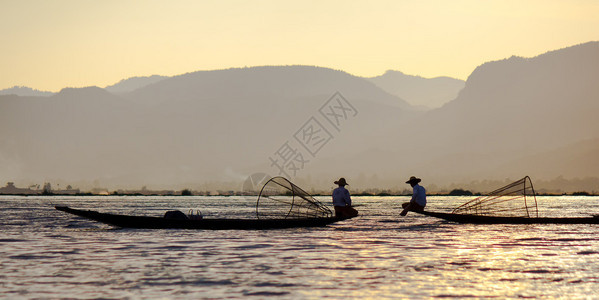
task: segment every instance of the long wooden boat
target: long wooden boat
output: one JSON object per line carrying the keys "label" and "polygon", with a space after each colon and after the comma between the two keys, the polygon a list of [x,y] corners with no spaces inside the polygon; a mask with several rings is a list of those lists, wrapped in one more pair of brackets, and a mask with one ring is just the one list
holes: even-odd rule
{"label": "long wooden boat", "polygon": [[345,219],[334,217],[318,218],[264,219],[203,219],[199,220],[185,219],[172,219],[160,217],[122,215],[106,213],[101,213],[96,211],[75,209],[64,206],[55,206],[56,209],[68,213],[114,226],[126,228],[161,229],[206,229],[213,230],[236,229],[250,230],[294,228],[303,227],[316,227],[325,226]]}
{"label": "long wooden boat", "polygon": [[599,216],[587,217],[566,217],[562,218],[556,217],[511,217],[489,216],[462,214],[445,213],[426,211],[414,211],[414,212],[433,217],[460,223],[485,224],[599,224]]}

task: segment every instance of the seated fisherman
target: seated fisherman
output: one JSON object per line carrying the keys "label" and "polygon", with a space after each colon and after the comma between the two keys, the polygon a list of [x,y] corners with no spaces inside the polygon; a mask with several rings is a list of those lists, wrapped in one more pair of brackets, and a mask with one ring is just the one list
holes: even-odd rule
{"label": "seated fisherman", "polygon": [[358,211],[354,209],[351,205],[351,199],[349,191],[344,187],[349,184],[347,184],[345,178],[341,178],[333,183],[338,185],[338,188],[334,189],[332,195],[333,203],[335,211],[335,216],[338,217],[347,218],[354,217],[358,215]]}
{"label": "seated fisherman", "polygon": [[421,180],[420,178],[416,178],[415,176],[411,176],[409,180],[405,182],[409,184],[413,187],[413,194],[410,202],[403,203],[402,206],[404,209],[400,214],[401,216],[405,216],[409,210],[416,211],[423,211],[426,205],[426,192],[424,188],[418,184]]}

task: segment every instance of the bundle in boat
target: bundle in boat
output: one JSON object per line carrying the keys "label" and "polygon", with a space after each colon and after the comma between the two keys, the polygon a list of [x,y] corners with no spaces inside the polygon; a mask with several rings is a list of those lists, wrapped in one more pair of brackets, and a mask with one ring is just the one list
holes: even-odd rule
{"label": "bundle in boat", "polygon": [[538,218],[538,210],[536,197],[530,177],[527,176],[519,180],[505,186],[492,192],[487,195],[476,198],[454,209],[452,214],[462,214],[482,216],[511,217],[515,217]]}
{"label": "bundle in boat", "polygon": [[258,197],[256,207],[256,211],[258,219],[294,219],[317,218],[328,218],[332,217],[332,211],[306,192],[285,178],[283,177],[274,177],[267,181],[263,187]]}

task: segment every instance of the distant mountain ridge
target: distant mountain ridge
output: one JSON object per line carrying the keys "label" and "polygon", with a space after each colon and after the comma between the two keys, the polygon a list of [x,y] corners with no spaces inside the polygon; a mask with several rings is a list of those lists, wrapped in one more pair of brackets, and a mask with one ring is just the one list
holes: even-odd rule
{"label": "distant mountain ridge", "polygon": [[[169,77],[165,76],[155,75],[149,76],[133,77],[126,79],[124,79],[115,84],[105,87],[104,89],[109,92],[117,94],[127,93],[146,86],[160,81]],[[55,93],[46,91],[42,91],[34,89],[29,87],[21,86],[16,86],[6,89],[0,90],[0,95],[14,95],[26,97],[31,96],[46,97],[54,95]]]}
{"label": "distant mountain ridge", "polygon": [[[482,64],[471,75],[455,99],[438,108],[424,112],[368,80],[337,70],[307,66],[261,67],[194,72],[166,78],[123,93],[113,93],[97,87],[65,89],[50,97],[0,95],[0,181],[28,180],[35,182],[57,178],[73,181],[85,181],[108,187],[155,187],[209,189],[221,182],[243,182],[245,177],[256,171],[278,176],[272,158],[283,153],[296,154],[304,149],[305,159],[297,178],[307,187],[328,188],[332,179],[343,176],[351,180],[352,188],[382,187],[405,188],[405,178],[413,175],[423,178],[423,184],[441,185],[480,179],[503,179],[520,174],[542,179],[559,174],[570,176],[596,176],[599,133],[599,85],[599,42],[591,42],[528,58],[515,57]],[[344,124],[334,128],[322,112],[323,106],[338,91],[358,112],[349,116],[335,115]],[[327,130],[326,146],[314,155],[307,153],[297,139],[314,133],[316,129]],[[323,128],[305,127],[311,119],[320,122]]]}
{"label": "distant mountain ridge", "polygon": [[7,95],[30,96],[36,96],[45,97],[53,95],[55,93],[44,91],[42,91],[23,86],[14,86],[14,87],[6,89],[0,90],[0,95]]}
{"label": "distant mountain ridge", "polygon": [[[252,166],[262,165],[288,140],[294,140],[294,134],[310,117],[316,117],[325,122],[318,110],[338,91],[351,102],[365,121],[385,116],[379,121],[343,129],[360,136],[386,129],[385,119],[407,120],[413,108],[404,101],[383,91],[370,82],[341,71],[315,67],[293,66],[289,67],[263,67],[195,72],[167,78],[132,91],[116,95],[98,87],[67,88],[47,99],[32,97],[0,96],[0,160],[6,167],[0,174],[0,178],[62,178],[66,180],[100,180],[110,185],[161,185],[167,187],[178,182],[199,181],[227,181],[232,173],[251,172]],[[350,140],[342,140],[321,153],[333,152],[339,147],[349,147]],[[338,130],[328,125],[328,131]]]}
{"label": "distant mountain ridge", "polygon": [[[454,99],[457,94],[464,86],[464,81],[448,77],[424,78],[417,76],[404,75],[402,72],[389,70],[382,75],[370,78],[365,78],[379,87],[388,93],[403,99],[410,99],[409,103],[414,106],[423,109],[429,109],[438,107]],[[121,94],[132,92],[136,90],[172,77],[157,75],[141,76],[124,79],[115,84],[104,87],[104,89],[112,93]],[[8,89],[0,90],[0,95],[5,95],[14,94],[20,96],[50,96],[55,93],[40,91],[27,87],[15,87]],[[192,73],[204,72],[227,71],[225,70],[217,70],[213,71],[200,71]],[[294,66],[297,67],[311,67],[305,66]]]}
{"label": "distant mountain ridge", "polygon": [[358,97],[371,97],[371,101],[375,101],[389,105],[410,109],[414,109],[406,101],[394,95],[389,94],[378,88],[373,84],[359,77],[354,76],[342,71],[319,67],[299,66],[267,66],[247,68],[235,68],[211,71],[199,71],[172,77],[150,86],[131,92],[128,97],[134,99],[141,99],[145,103],[163,103],[172,100],[175,94],[177,101],[197,99],[215,99],[219,98],[232,99],[238,99],[250,97],[267,98],[277,95],[283,98],[294,98],[306,95],[331,95],[339,89]]}
{"label": "distant mountain ridge", "polygon": [[[518,157],[529,157],[583,141],[599,138],[599,119],[595,117],[599,112],[599,87],[596,83],[599,77],[599,42],[591,42],[546,53],[533,58],[512,57],[504,60],[486,63],[480,66],[469,76],[465,87],[454,101],[422,117],[419,132],[422,137],[435,136],[437,145],[443,145],[443,151],[422,151],[418,155],[428,155],[449,163],[447,167],[472,176],[479,176],[511,161]],[[596,168],[577,171],[587,176],[591,175]],[[531,169],[529,175],[544,176],[542,172]],[[460,159],[451,156],[458,153],[470,153]],[[423,139],[416,139],[416,143],[424,143]],[[554,165],[552,161],[545,161],[546,165]],[[500,171],[493,176],[505,176]],[[571,174],[575,170],[561,172]]]}
{"label": "distant mountain ridge", "polygon": [[113,85],[107,86],[104,88],[108,91],[112,93],[124,93],[133,91],[137,89],[142,88],[151,84],[153,84],[168,78],[167,76],[153,75],[149,76],[137,77],[133,77],[126,79],[124,79]]}
{"label": "distant mountain ridge", "polygon": [[465,81],[448,77],[425,78],[418,76],[410,76],[398,71],[388,70],[383,75],[369,78],[366,78],[384,90],[405,100],[412,105],[425,107],[430,109],[433,108],[438,108],[456,98],[458,94],[465,86]]}

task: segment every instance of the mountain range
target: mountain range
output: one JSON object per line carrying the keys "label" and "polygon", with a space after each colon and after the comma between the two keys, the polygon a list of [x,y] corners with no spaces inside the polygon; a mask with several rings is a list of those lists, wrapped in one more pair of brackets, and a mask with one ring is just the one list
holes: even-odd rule
{"label": "mountain range", "polygon": [[30,96],[50,96],[54,94],[51,92],[37,90],[29,87],[21,86],[14,86],[14,87],[1,90],[0,91],[0,95],[9,95]]}
{"label": "mountain range", "polygon": [[[397,71],[390,70],[379,76],[365,79],[373,83],[388,93],[403,99],[407,99],[407,102],[421,110],[426,110],[440,106],[454,99],[459,91],[464,87],[465,82],[461,80],[448,77],[424,78],[419,76],[407,75]],[[104,89],[114,94],[124,94],[150,85],[171,77],[158,75],[152,75],[150,76],[143,76],[124,79],[115,84],[104,87]],[[16,86],[11,88],[0,90],[0,95],[37,96],[50,96],[56,93],[45,91],[41,91],[26,87],[20,87]]]}
{"label": "mountain range", "polygon": [[447,103],[455,99],[460,91],[464,88],[465,81],[449,77],[424,78],[419,76],[411,76],[398,71],[389,70],[382,75],[367,79],[382,89],[405,100],[411,104],[426,110],[433,108],[438,108]]}
{"label": "mountain range", "polygon": [[549,179],[559,176],[597,177],[599,150],[599,87],[599,42],[590,42],[528,58],[517,57],[485,63],[475,69],[466,82],[443,77],[429,82],[435,91],[426,95],[405,93],[400,97],[393,87],[394,79],[400,86],[405,75],[393,72],[374,78],[361,78],[342,71],[310,66],[271,66],[194,72],[171,77],[155,76],[124,81],[110,87],[66,88],[51,96],[0,95],[0,180],[30,182],[61,180],[75,184],[123,188],[140,186],[207,189],[224,182],[241,185],[248,175],[258,172],[278,175],[277,159],[291,158],[297,168],[291,177],[313,188],[327,188],[335,178],[345,176],[353,188],[406,188],[403,182],[411,175],[422,177],[423,182],[439,186],[478,179],[501,179],[529,175],[534,178]]}

